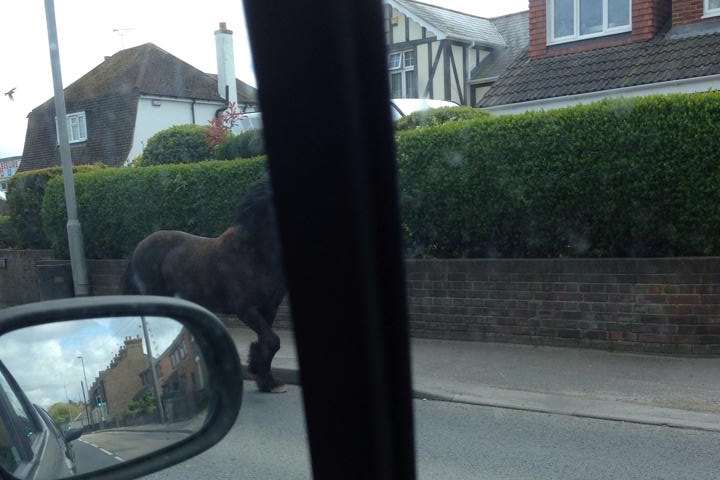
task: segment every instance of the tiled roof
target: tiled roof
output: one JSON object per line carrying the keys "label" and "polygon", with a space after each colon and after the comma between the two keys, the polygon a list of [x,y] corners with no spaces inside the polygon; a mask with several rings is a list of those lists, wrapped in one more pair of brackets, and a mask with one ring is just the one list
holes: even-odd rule
{"label": "tiled roof", "polygon": [[478,42],[488,46],[504,46],[505,42],[492,21],[488,19],[452,10],[446,8],[410,0],[392,0],[399,6],[410,14],[433,26],[449,38],[454,39]]}
{"label": "tiled roof", "polygon": [[582,52],[530,60],[526,54],[519,57],[494,84],[480,102],[479,106],[488,107],[579,94],[720,74],[720,33],[677,38],[671,34],[659,36],[649,42],[640,42]]}
{"label": "tiled roof", "polygon": [[[207,74],[151,43],[147,43],[139,46],[119,51],[65,89],[66,97],[83,98],[91,98],[115,93],[124,94],[132,92],[151,95],[219,101],[223,101],[217,92],[216,77]],[[256,102],[256,90],[238,80],[238,100],[242,102]]]}
{"label": "tiled roof", "polygon": [[493,48],[489,55],[475,67],[471,73],[470,78],[472,80],[495,78],[502,74],[505,70],[517,57],[521,55],[527,50],[529,43],[529,11],[520,12],[490,19],[506,43],[506,47],[499,47]]}
{"label": "tiled roof", "polygon": [[[74,165],[101,162],[114,167],[124,164],[132,144],[138,98],[141,94],[222,102],[222,98],[218,95],[216,76],[205,73],[151,43],[119,51],[64,89],[67,113],[86,111],[88,141],[70,145]],[[54,102],[50,99],[32,111],[29,116],[22,162],[19,170],[25,171],[59,165],[55,127]],[[256,103],[256,89],[238,80],[238,102],[243,103]]]}

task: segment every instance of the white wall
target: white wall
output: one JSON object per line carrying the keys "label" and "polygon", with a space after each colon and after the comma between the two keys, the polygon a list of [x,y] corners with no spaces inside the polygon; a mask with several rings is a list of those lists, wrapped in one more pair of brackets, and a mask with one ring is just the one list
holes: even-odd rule
{"label": "white wall", "polygon": [[418,54],[417,63],[418,87],[418,97],[425,97],[425,92],[429,78],[428,51],[429,46],[426,44],[421,44],[417,46],[417,56]]}
{"label": "white wall", "polygon": [[[441,53],[435,72],[433,79],[433,99],[445,100],[444,90],[444,55]],[[440,40],[432,42],[432,56],[434,61],[441,44]]]}
{"label": "white wall", "polygon": [[720,90],[720,75],[659,83],[648,85],[575,95],[509,105],[485,108],[488,112],[500,115],[521,113],[531,111],[551,110],[575,105],[592,103],[603,99],[614,98],[629,98],[643,96],[678,93],[697,93],[712,90]]}
{"label": "white wall", "polygon": [[[127,160],[129,161],[141,154],[148,139],[157,132],[172,126],[193,123],[193,105],[190,99],[174,99],[140,96],[138,103],[132,146]],[[213,118],[217,109],[222,107],[222,103],[202,102],[195,102],[195,124],[206,125]],[[159,104],[153,106],[153,101]]]}
{"label": "white wall", "polygon": [[[455,68],[454,70],[451,63],[450,67],[451,89],[452,95],[451,97],[454,102],[460,103],[460,93],[464,95],[465,77],[465,73],[463,69],[463,46],[452,45],[452,51]],[[456,69],[461,88],[460,92],[458,89],[457,83],[455,80],[455,69]]]}

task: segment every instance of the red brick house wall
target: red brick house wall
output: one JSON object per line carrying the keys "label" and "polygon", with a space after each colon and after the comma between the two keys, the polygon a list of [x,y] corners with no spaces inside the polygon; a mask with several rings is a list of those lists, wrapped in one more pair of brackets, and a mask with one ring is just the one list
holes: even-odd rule
{"label": "red brick house wall", "polygon": [[682,25],[701,21],[704,14],[704,0],[674,0],[672,7],[672,13],[673,25]]}
{"label": "red brick house wall", "polygon": [[[546,2],[552,0],[529,0],[529,17],[530,33],[529,54],[530,58],[539,58],[556,55],[590,50],[633,42],[650,40],[669,20],[672,9],[672,0],[632,0],[632,34],[619,34],[579,41],[566,44],[547,46],[548,34],[547,29]],[[688,2],[699,2],[702,13],[702,0],[684,0]]]}

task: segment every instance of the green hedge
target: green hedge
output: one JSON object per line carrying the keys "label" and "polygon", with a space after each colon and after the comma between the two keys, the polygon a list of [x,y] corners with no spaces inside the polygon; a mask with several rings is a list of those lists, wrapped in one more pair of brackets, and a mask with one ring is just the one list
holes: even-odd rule
{"label": "green hedge", "polygon": [[16,245],[15,232],[13,227],[11,223],[10,217],[6,215],[0,215],[0,248],[14,248]]}
{"label": "green hedge", "polygon": [[543,257],[588,256],[592,257],[720,255],[720,92],[703,94],[667,96],[608,102],[553,111],[457,123],[401,133],[398,139],[402,210],[409,253],[415,256],[452,257]]}
{"label": "green hedge", "polygon": [[[409,256],[452,257],[580,257],[720,255],[720,92],[605,102],[550,112],[452,122],[438,127],[416,129],[398,134],[398,156],[402,213]],[[202,235],[216,235],[228,226],[242,193],[265,169],[263,158],[126,169],[107,169],[77,174],[78,203],[89,258],[117,258],[127,255],[143,237],[159,229],[178,229]],[[61,178],[49,182],[43,204],[43,225],[55,251],[66,255],[65,213]]]}
{"label": "green hedge", "polygon": [[447,123],[482,118],[487,118],[490,116],[485,112],[477,108],[462,106],[464,107],[445,107],[415,112],[400,119],[396,122],[395,127],[396,131],[401,131],[414,129],[422,127],[430,127],[442,125]]}
{"label": "green hedge", "polygon": [[[86,255],[90,258],[121,258],[128,255],[144,237],[155,231],[163,229],[177,229],[200,235],[213,236],[219,234],[230,225],[244,191],[263,174],[266,168],[264,158],[229,161],[209,161],[191,164],[164,165],[139,168],[110,168],[92,172],[81,173],[76,176],[76,188],[79,213],[85,240]],[[49,182],[43,204],[42,218],[45,231],[56,254],[67,257],[66,218],[62,183],[59,177]]]}
{"label": "green hedge", "polygon": [[[48,248],[50,243],[42,228],[41,215],[42,204],[47,183],[53,178],[62,176],[62,169],[58,167],[54,167],[16,174],[10,181],[7,197],[11,225],[15,232],[16,247],[21,248]],[[88,165],[73,167],[76,173],[102,168],[102,165]]]}
{"label": "green hedge", "polygon": [[229,160],[239,158],[250,158],[265,154],[263,134],[263,130],[251,130],[235,135],[229,135],[216,149],[216,159]]}
{"label": "green hedge", "polygon": [[146,166],[166,164],[187,163],[202,161],[212,158],[212,151],[207,141],[207,127],[196,125],[179,125],[168,128],[157,133],[149,139],[142,153],[142,157],[137,166]]}

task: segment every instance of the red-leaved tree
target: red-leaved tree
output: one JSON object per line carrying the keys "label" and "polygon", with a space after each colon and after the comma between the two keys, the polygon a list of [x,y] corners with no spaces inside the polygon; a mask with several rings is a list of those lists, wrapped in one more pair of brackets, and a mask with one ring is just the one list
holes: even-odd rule
{"label": "red-leaved tree", "polygon": [[214,148],[222,143],[227,137],[234,126],[236,126],[239,119],[243,114],[243,113],[239,111],[235,102],[230,102],[227,108],[220,114],[211,120],[209,122],[209,127],[207,131],[207,137],[208,145],[212,148]]}

